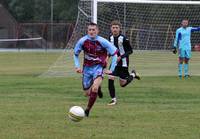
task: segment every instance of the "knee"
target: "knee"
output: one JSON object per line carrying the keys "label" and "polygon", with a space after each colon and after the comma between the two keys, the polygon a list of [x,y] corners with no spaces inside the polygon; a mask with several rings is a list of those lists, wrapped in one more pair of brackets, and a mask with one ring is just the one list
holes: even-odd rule
{"label": "knee", "polygon": [[93,92],[97,93],[98,91],[98,89],[99,87],[95,85],[92,87],[92,92]]}
{"label": "knee", "polygon": [[124,84],[120,84],[120,87],[125,87]]}
{"label": "knee", "polygon": [[179,63],[182,64],[183,64],[183,60],[179,60]]}
{"label": "knee", "polygon": [[85,90],[84,92],[84,96],[87,97],[90,95],[90,90]]}
{"label": "knee", "polygon": [[124,85],[125,83],[121,81],[120,82],[120,86],[122,87],[126,87]]}
{"label": "knee", "polygon": [[110,80],[114,80],[115,78],[115,76],[113,76],[109,75],[108,79]]}
{"label": "knee", "polygon": [[184,62],[186,64],[188,64],[189,60],[190,59],[185,59]]}
{"label": "knee", "polygon": [[182,64],[183,64],[183,58],[179,58],[179,63]]}

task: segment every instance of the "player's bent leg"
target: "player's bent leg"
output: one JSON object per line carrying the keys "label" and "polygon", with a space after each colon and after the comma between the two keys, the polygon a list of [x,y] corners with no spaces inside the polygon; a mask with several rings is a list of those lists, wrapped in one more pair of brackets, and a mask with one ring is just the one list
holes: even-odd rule
{"label": "player's bent leg", "polygon": [[101,85],[102,81],[102,77],[100,76],[96,78],[93,83],[92,88],[92,92],[96,92],[97,93],[99,88]]}
{"label": "player's bent leg", "polygon": [[123,79],[121,78],[119,79],[119,83],[121,87],[125,87],[125,86],[127,83],[127,79]]}
{"label": "player's bent leg", "polygon": [[124,81],[124,79],[120,79],[120,85],[121,87],[125,87],[130,83],[133,81],[134,77],[132,75],[128,76]]}
{"label": "player's bent leg", "polygon": [[97,94],[100,84],[101,86],[102,81],[102,77],[98,76],[100,77],[98,77],[94,80],[92,85],[91,88],[90,95],[87,107],[85,111],[85,116],[87,116],[88,118],[89,114],[89,113],[96,100],[97,96]]}
{"label": "player's bent leg", "polygon": [[[140,80],[141,79],[138,73],[137,74],[135,70],[132,70],[131,74],[130,75],[127,70],[127,73],[125,75],[125,79],[124,76],[121,76],[120,81],[120,86],[123,87],[127,86],[130,82],[132,82],[134,78]],[[127,81],[124,81],[125,80]]]}

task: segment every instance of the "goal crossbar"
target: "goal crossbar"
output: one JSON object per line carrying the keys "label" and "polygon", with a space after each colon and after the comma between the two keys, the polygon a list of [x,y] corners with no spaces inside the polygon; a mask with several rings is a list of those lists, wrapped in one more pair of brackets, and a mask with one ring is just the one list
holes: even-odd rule
{"label": "goal crossbar", "polygon": [[198,5],[196,4],[200,5],[200,1],[169,1],[163,0],[165,1],[155,0],[96,0],[97,2],[112,3],[139,3],[154,4],[178,4],[178,5],[182,4],[193,5]]}
{"label": "goal crossbar", "polygon": [[104,2],[105,3],[131,3],[146,4],[167,4],[182,5],[200,5],[200,1],[172,1],[162,0],[164,1],[156,0],[92,0],[92,22],[97,23],[97,10],[98,12],[97,7],[98,3]]}

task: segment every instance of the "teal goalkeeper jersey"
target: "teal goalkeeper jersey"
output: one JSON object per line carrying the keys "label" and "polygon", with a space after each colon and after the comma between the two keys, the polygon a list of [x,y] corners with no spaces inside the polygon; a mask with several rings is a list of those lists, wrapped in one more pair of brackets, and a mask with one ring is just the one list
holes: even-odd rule
{"label": "teal goalkeeper jersey", "polygon": [[176,35],[174,43],[174,47],[176,48],[178,47],[179,49],[186,50],[191,50],[191,33],[195,31],[200,31],[200,27],[196,28],[192,27],[188,27],[186,28],[180,27],[180,28],[176,30]]}

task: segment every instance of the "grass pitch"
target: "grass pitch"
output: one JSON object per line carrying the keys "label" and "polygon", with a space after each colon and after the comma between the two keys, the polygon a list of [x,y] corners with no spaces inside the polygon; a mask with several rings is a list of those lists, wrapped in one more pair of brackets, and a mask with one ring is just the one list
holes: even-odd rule
{"label": "grass pitch", "polygon": [[[43,78],[38,76],[49,69],[47,68],[53,64],[60,55],[59,53],[29,53],[21,52],[19,53],[0,53],[0,119],[0,138],[3,139],[181,139],[196,139],[200,138],[200,92],[200,77],[198,76],[200,67],[198,60],[199,58],[198,53],[194,53],[191,63],[191,70],[195,76],[186,80],[181,80],[176,77],[176,56],[171,57],[166,53],[153,52],[141,54],[137,52],[133,57],[135,58],[134,63],[138,70],[143,76],[141,81],[136,81],[125,88],[120,88],[116,80],[116,86],[118,101],[118,105],[111,107],[106,105],[110,100],[107,89],[107,78],[104,79],[103,85],[104,99],[98,99],[91,113],[89,118],[84,118],[80,123],[74,123],[67,118],[67,113],[70,107],[74,105],[78,105],[85,107],[87,102],[87,98],[83,97],[81,87],[81,79],[77,77]],[[151,73],[163,74],[162,67],[168,68],[163,76],[151,76]],[[157,61],[153,61],[153,57],[160,57]],[[163,61],[169,61],[169,64],[166,63],[162,65]],[[173,74],[167,75],[168,71]]]}

